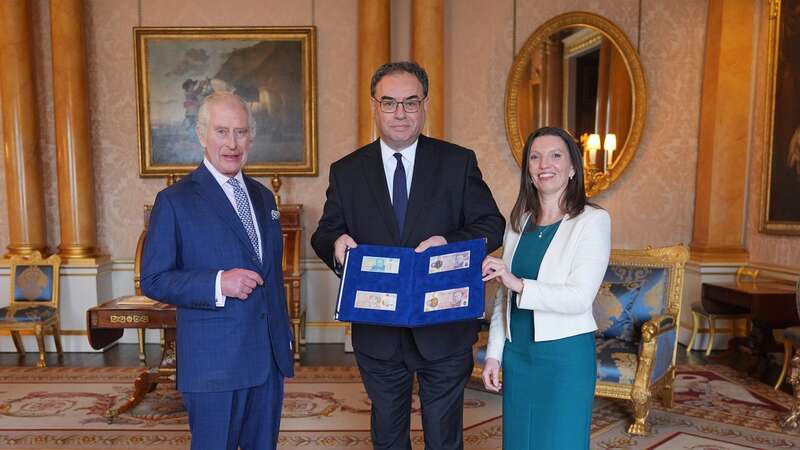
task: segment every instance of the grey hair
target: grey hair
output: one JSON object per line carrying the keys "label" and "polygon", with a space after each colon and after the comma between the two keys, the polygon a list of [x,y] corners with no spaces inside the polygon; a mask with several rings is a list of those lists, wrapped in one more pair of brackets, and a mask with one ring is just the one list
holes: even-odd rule
{"label": "grey hair", "polygon": [[227,99],[232,99],[238,102],[246,112],[248,120],[248,124],[249,134],[252,139],[256,134],[256,122],[249,105],[242,98],[230,91],[216,91],[205,97],[202,102],[199,109],[196,127],[199,134],[206,134],[207,128],[210,117],[210,105],[216,102]]}
{"label": "grey hair", "polygon": [[384,76],[396,73],[407,73],[415,76],[422,86],[423,93],[423,97],[427,97],[428,93],[429,83],[428,76],[425,70],[420,65],[415,62],[409,61],[403,61],[401,62],[393,62],[387,63],[379,67],[374,73],[371,79],[370,90],[370,95],[374,97],[377,85]]}

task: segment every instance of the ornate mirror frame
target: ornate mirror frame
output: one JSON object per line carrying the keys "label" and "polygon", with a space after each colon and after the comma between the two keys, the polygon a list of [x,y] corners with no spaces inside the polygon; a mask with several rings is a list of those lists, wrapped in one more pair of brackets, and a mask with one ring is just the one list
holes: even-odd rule
{"label": "ornate mirror frame", "polygon": [[624,145],[617,150],[618,155],[606,171],[585,172],[586,191],[588,198],[605,190],[619,178],[634,156],[639,144],[645,120],[646,104],[646,87],[644,75],[637,52],[622,30],[612,22],[601,16],[586,12],[569,12],[557,16],[547,21],[533,32],[524,44],[515,58],[507,81],[505,101],[505,121],[507,137],[514,157],[519,166],[522,162],[524,141],[526,137],[522,135],[518,106],[521,83],[529,77],[525,74],[534,52],[548,37],[565,28],[582,26],[598,31],[612,43],[622,55],[632,87],[631,124]]}

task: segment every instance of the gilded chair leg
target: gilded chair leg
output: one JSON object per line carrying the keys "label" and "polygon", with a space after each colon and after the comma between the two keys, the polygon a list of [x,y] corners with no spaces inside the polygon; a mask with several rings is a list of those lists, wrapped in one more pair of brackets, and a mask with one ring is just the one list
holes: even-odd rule
{"label": "gilded chair leg", "polygon": [[782,368],[778,378],[773,388],[774,390],[778,390],[782,384],[787,374],[790,363],[792,352],[792,344],[788,341],[784,340],[784,356]]}
{"label": "gilded chair leg", "polygon": [[139,344],[139,353],[138,357],[141,362],[145,362],[146,358],[145,351],[145,328],[137,328]]}
{"label": "gilded chair leg", "polygon": [[716,330],[715,323],[715,319],[708,315],[708,340],[705,355],[707,357],[710,355],[713,347],[714,339]]}
{"label": "gilded chair leg", "polygon": [[670,409],[673,407],[673,385],[675,377],[675,369],[676,368],[672,367],[665,376],[664,386],[663,386],[661,394],[661,400],[662,404],[665,408]]}
{"label": "gilded chair leg", "polygon": [[18,353],[19,353],[24,356],[26,353],[24,346],[24,344],[20,334],[19,331],[11,331],[11,334],[12,340]]}
{"label": "gilded chair leg", "polygon": [[696,312],[692,312],[692,320],[693,326],[691,334],[690,340],[687,345],[686,351],[687,355],[692,351],[699,329],[699,318]]}
{"label": "gilded chair leg", "polygon": [[628,434],[641,436],[649,434],[650,428],[647,422],[647,418],[649,414],[649,395],[646,394],[641,396],[634,396],[633,402],[634,416],[634,421],[629,426],[627,430]]}
{"label": "gilded chair leg", "polygon": [[800,349],[797,349],[791,361],[791,372],[789,377],[789,381],[793,389],[793,402],[790,414],[781,421],[781,426],[785,428],[796,428],[798,424],[798,418],[800,418]]}
{"label": "gilded chair leg", "polygon": [[63,349],[61,341],[60,330],[60,326],[57,321],[52,328],[53,337],[56,349],[58,354],[63,356]]}
{"label": "gilded chair leg", "polygon": [[40,325],[35,325],[35,332],[37,343],[38,343],[39,357],[37,364],[37,367],[46,367],[45,353],[44,328]]}

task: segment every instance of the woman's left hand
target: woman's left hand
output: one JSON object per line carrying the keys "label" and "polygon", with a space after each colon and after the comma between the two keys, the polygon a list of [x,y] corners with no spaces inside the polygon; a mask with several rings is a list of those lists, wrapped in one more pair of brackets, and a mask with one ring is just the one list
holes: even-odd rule
{"label": "woman's left hand", "polygon": [[482,273],[484,282],[493,279],[498,278],[501,283],[506,287],[517,293],[521,292],[523,288],[523,281],[511,273],[506,264],[502,259],[490,256],[487,256],[482,263]]}

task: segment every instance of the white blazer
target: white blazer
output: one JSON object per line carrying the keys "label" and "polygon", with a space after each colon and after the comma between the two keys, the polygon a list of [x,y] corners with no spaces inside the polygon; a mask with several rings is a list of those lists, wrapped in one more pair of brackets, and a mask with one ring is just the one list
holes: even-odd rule
{"label": "white blazer", "polygon": [[[521,295],[517,295],[517,308],[533,310],[534,338],[535,342],[559,339],[597,330],[593,314],[592,305],[607,269],[610,253],[610,216],[605,210],[587,205],[582,213],[573,218],[564,217],[544,256],[536,280],[523,279],[524,288]],[[494,358],[501,362],[505,339],[511,340],[509,302],[511,291],[501,286],[497,292],[491,321],[487,353],[487,358]],[[503,259],[510,269],[520,236],[509,225],[504,236]],[[529,214],[522,218],[523,230],[530,218]]]}

